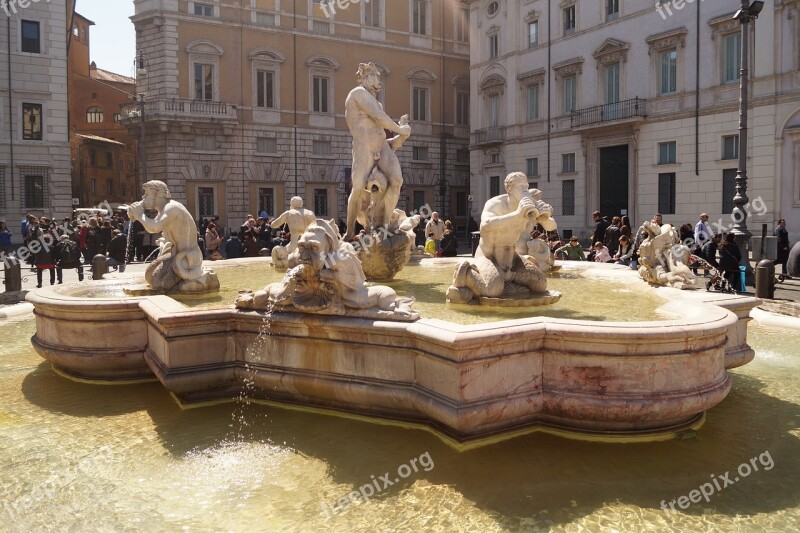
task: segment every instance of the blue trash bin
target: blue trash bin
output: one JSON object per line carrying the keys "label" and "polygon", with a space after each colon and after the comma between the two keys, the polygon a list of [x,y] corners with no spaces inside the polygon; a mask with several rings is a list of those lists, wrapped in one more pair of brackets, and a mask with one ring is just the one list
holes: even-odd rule
{"label": "blue trash bin", "polygon": [[740,287],[739,292],[746,292],[746,270],[747,270],[745,266],[740,265],[739,267],[740,277],[739,275]]}

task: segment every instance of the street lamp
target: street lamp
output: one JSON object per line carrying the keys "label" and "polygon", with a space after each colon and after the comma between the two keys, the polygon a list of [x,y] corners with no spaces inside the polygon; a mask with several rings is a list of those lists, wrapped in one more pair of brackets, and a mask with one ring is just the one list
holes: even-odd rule
{"label": "street lamp", "polygon": [[147,72],[142,50],[139,50],[138,57],[134,59],[134,64],[136,68],[137,84],[137,90],[142,91],[137,93],[136,99],[140,122],[139,161],[140,161],[139,170],[139,181],[137,188],[137,192],[147,180],[147,163],[145,149],[145,95],[144,88],[140,86],[140,82],[147,78]]}
{"label": "street lamp", "polygon": [[752,274],[747,247],[752,234],[747,227],[747,212],[743,207],[749,203],[749,199],[746,194],[747,186],[746,160],[747,154],[747,129],[749,45],[749,23],[756,18],[764,6],[764,1],[755,1],[741,0],[741,7],[733,17],[741,23],[740,80],[738,163],[738,167],[735,182],[735,195],[733,199],[734,208],[731,214],[734,223],[732,229],[736,243],[741,253],[740,265],[745,267],[749,278]]}

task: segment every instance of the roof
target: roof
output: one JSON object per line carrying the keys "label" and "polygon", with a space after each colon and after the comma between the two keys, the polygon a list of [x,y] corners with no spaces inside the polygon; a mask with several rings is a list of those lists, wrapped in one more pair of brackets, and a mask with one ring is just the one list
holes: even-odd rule
{"label": "roof", "polygon": [[92,68],[90,71],[90,78],[102,81],[135,85],[135,79],[130,77],[97,68]]}
{"label": "roof", "polygon": [[76,134],[78,137],[89,140],[94,141],[107,143],[121,146],[125,146],[125,144],[114,140],[95,135],[87,134]]}

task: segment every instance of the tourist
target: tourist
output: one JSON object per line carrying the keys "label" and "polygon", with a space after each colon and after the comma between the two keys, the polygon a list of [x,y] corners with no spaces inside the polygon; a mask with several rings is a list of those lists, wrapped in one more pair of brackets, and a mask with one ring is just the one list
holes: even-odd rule
{"label": "tourist", "polygon": [[206,232],[204,237],[205,241],[205,249],[210,260],[218,260],[223,258],[219,250],[219,246],[223,239],[219,234],[215,223],[210,221],[207,225]]}
{"label": "tourist", "polygon": [[55,262],[57,279],[60,285],[63,280],[63,269],[76,269],[78,273],[78,277],[79,281],[83,281],[83,267],[80,261],[80,251],[78,247],[78,243],[67,235],[61,235],[53,250],[53,258]]}
{"label": "tourist", "polygon": [[698,255],[714,268],[720,271],[720,266],[717,260],[717,255],[718,247],[722,239],[722,234],[718,234],[713,235],[713,236],[703,244]]}
{"label": "tourist", "polygon": [[619,247],[619,240],[621,233],[619,228],[620,224],[620,217],[614,216],[612,219],[611,224],[605,229],[603,242],[611,255],[615,255]]}
{"label": "tourist", "polygon": [[707,224],[709,217],[709,215],[705,213],[701,213],[698,222],[695,224],[693,234],[694,241],[697,246],[702,247],[705,243],[711,239],[712,234]]}
{"label": "tourist", "polygon": [[[595,223],[595,227],[591,237],[591,243],[599,242],[603,242],[605,238],[605,232],[609,225],[604,219],[599,211],[595,211],[592,216]],[[586,260],[593,261],[595,252],[592,248]]]}
{"label": "tourist", "polygon": [[594,261],[600,263],[612,262],[612,258],[607,247],[603,243],[598,241],[594,245]]}
{"label": "tourist", "polygon": [[271,224],[268,220],[263,218],[259,218],[260,223],[258,227],[258,237],[261,244],[262,248],[266,248],[271,250],[272,244],[273,234]]}
{"label": "tourist", "polygon": [[432,219],[426,224],[425,231],[426,235],[434,241],[435,249],[438,252],[441,248],[441,241],[445,230],[445,226],[442,220],[440,220],[438,212],[432,212]]}
{"label": "tourist", "polygon": [[774,231],[775,238],[777,236],[777,252],[776,265],[781,265],[782,269],[782,274],[784,277],[788,277],[787,263],[789,256],[789,249],[790,251],[788,232],[786,229],[786,224],[785,219],[782,218],[778,220],[777,226]]}
{"label": "tourist", "polygon": [[56,281],[56,270],[51,247],[57,238],[55,232],[50,229],[48,219],[42,217],[39,222],[39,225],[34,239],[38,239],[40,245],[38,246],[39,250],[35,254],[35,264],[37,275],[37,288],[42,288],[42,283],[43,272],[46,268],[50,273],[50,286],[54,285]]}
{"label": "tourist", "polygon": [[555,250],[556,254],[566,254],[566,260],[577,261],[582,261],[587,260],[583,249],[579,243],[577,237],[573,236],[570,239],[569,243]]}
{"label": "tourist", "polygon": [[11,239],[12,237],[12,231],[8,227],[6,221],[0,221],[0,252],[7,254],[11,253],[12,249]]}
{"label": "tourist", "polygon": [[260,244],[258,240],[256,232],[253,230],[247,230],[244,235],[242,242],[243,257],[259,257],[261,248]]}
{"label": "tourist", "polygon": [[458,241],[452,228],[452,226],[445,229],[441,242],[441,257],[456,257],[457,255]]}
{"label": "tourist", "polygon": [[632,237],[632,233],[629,216],[625,215],[621,217],[620,228],[620,236],[626,236],[630,239]]}
{"label": "tourist", "polygon": [[86,228],[85,237],[85,248],[83,249],[84,261],[85,264],[90,264],[95,255],[99,255],[100,245],[99,226],[96,217],[90,217]]}
{"label": "tourist", "polygon": [[615,264],[630,266],[632,255],[633,257],[633,246],[628,236],[623,235],[619,237],[617,251],[613,257]]}
{"label": "tourist", "polygon": [[113,237],[113,230],[109,221],[105,219],[100,226],[98,231],[99,239],[99,254],[106,254],[107,249],[108,245]]}
{"label": "tourist", "polygon": [[744,290],[740,285],[739,280],[739,267],[741,258],[741,254],[738,246],[735,242],[735,235],[732,233],[726,233],[719,249],[719,267],[724,272],[724,276],[733,288]]}
{"label": "tourist", "polygon": [[233,259],[242,257],[242,243],[238,236],[238,234],[236,231],[232,231],[230,236],[225,244],[225,249],[226,259]]}
{"label": "tourist", "polygon": [[125,271],[126,266],[125,264],[127,252],[127,236],[121,233],[120,229],[114,229],[112,232],[112,238],[108,244],[107,248],[108,256],[107,263],[109,267],[115,267],[121,273]]}

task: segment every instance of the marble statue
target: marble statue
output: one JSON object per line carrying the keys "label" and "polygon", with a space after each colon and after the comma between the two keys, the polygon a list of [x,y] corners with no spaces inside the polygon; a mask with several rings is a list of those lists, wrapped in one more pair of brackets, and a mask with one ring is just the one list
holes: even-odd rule
{"label": "marble statue", "polygon": [[538,268],[543,272],[553,271],[560,269],[555,264],[555,260],[554,255],[547,242],[540,238],[531,238],[524,242],[524,247],[521,252],[519,246],[517,250],[519,254],[533,261]]}
{"label": "marble statue", "polygon": [[513,172],[506,177],[504,183],[507,194],[492,198],[485,204],[480,223],[481,236],[474,262],[464,261],[456,269],[452,285],[447,289],[447,301],[451,303],[479,303],[483,305],[518,306],[543,305],[553,303],[560,298],[560,293],[546,290],[547,283],[544,274],[532,261],[520,255],[517,247],[523,232],[533,223],[537,222],[546,228],[556,229],[557,225],[552,218],[552,207],[541,201],[537,190],[532,194],[528,187],[527,176],[521,172]]}
{"label": "marble statue", "polygon": [[316,220],[313,212],[304,208],[303,198],[296,196],[291,198],[290,203],[290,209],[286,211],[272,221],[271,226],[275,228],[287,223],[291,235],[290,242],[287,246],[275,246],[272,250],[271,254],[273,267],[281,269],[285,269],[289,267],[288,258],[297,248],[300,237],[307,227]]}
{"label": "marble statue", "polygon": [[[215,272],[202,266],[203,257],[198,245],[197,227],[192,216],[183,205],[172,199],[169,189],[163,181],[151,180],[143,185],[144,194],[143,199],[128,206],[127,211],[131,221],[139,220],[146,231],[152,234],[163,233],[157,258],[146,268],[145,277],[150,289],[166,292],[198,293],[218,290],[220,285]],[[158,212],[152,219],[145,214],[146,209]]]}
{"label": "marble statue", "polygon": [[[364,197],[371,193],[374,185],[378,190],[385,181],[384,189],[380,191],[382,203],[375,210],[381,213],[392,213],[396,207],[403,181],[399,161],[395,152],[411,133],[410,125],[395,123],[383,110],[383,105],[376,99],[381,87],[380,73],[374,63],[360,63],[357,73],[358,86],[348,93],[345,104],[345,117],[353,139],[353,156],[351,176],[352,188],[348,203],[346,240],[351,240],[354,236],[355,223],[363,207]],[[394,132],[399,135],[387,141],[384,129]],[[379,226],[384,222],[374,217]],[[372,174],[376,168],[381,175]],[[367,189],[367,183],[371,181],[371,189]]]}
{"label": "marble statue", "polygon": [[643,279],[650,283],[669,286],[679,289],[693,289],[698,288],[698,279],[689,267],[689,259],[691,252],[688,247],[680,242],[679,232],[669,224],[660,225],[647,221],[642,226],[645,233],[645,238],[639,246],[638,272]]}
{"label": "marble statue", "polygon": [[410,309],[415,298],[398,298],[394,290],[385,286],[367,286],[361,264],[352,245],[341,240],[335,221],[318,219],[309,225],[299,239],[297,248],[289,258],[290,268],[281,282],[273,283],[258,292],[246,291],[241,293],[236,302],[236,308],[250,310],[280,310],[404,321],[413,321],[419,318],[419,313]]}

